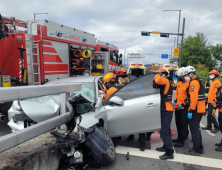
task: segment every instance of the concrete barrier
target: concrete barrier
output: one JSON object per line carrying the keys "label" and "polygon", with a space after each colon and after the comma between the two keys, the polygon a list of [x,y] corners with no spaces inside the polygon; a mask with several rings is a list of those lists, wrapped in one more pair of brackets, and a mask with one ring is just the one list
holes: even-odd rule
{"label": "concrete barrier", "polygon": [[62,157],[62,154],[60,150],[52,150],[52,148],[46,143],[49,143],[55,141],[55,138],[49,133],[51,132],[46,132],[48,133],[43,134],[24,143],[8,150],[0,154],[0,170],[57,170],[59,165],[60,158]]}

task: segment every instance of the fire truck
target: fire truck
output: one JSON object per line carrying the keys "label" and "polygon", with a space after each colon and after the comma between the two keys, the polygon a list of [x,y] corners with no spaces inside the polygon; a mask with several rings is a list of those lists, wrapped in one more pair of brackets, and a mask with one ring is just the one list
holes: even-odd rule
{"label": "fire truck", "polygon": [[5,17],[0,15],[0,83],[0,87],[31,85],[40,85],[54,79],[65,78],[74,76],[103,75],[109,72],[113,72],[118,73],[122,64],[122,54],[118,54],[119,52],[117,47],[106,42],[98,41],[94,34],[83,31],[47,20],[30,20],[26,21],[18,20],[13,17]]}
{"label": "fire truck", "polygon": [[[7,35],[0,40],[0,73],[11,77],[6,80],[11,80],[13,85],[32,85],[43,84],[48,81],[59,78],[64,78],[79,75],[103,75],[109,72],[113,72],[118,73],[119,67],[122,63],[122,55],[117,53],[119,52],[117,47],[111,44],[97,40],[93,34],[63,25],[47,20],[31,20],[26,22],[12,18],[2,17],[3,21],[1,24]],[[23,27],[23,32],[17,29]],[[5,84],[2,86],[10,86]]]}

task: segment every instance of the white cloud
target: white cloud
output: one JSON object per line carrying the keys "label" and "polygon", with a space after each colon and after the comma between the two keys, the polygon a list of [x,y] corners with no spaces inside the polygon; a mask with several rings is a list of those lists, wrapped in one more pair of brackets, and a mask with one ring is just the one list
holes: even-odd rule
{"label": "white cloud", "polygon": [[161,60],[161,54],[166,53],[171,54],[171,49],[174,45],[174,38],[160,38],[159,35],[152,35],[149,37],[141,37],[141,31],[146,31],[177,32],[179,12],[163,12],[164,9],[169,9],[182,10],[181,17],[181,24],[180,31],[182,28],[182,18],[186,18],[185,32],[186,36],[191,35],[195,35],[196,32],[203,32],[207,37],[211,44],[222,43],[222,37],[221,33],[222,27],[222,14],[221,10],[222,2],[221,0],[216,0],[212,1],[206,0],[140,0],[137,1],[133,0],[72,0],[65,1],[55,0],[24,0],[20,1],[14,0],[10,0],[6,1],[0,1],[1,14],[5,16],[14,16],[19,19],[24,20],[28,20],[33,19],[33,14],[39,12],[48,12],[48,15],[38,15],[36,19],[46,19],[65,25],[92,33],[108,42],[117,46],[122,54],[127,46],[127,51],[132,50],[136,52],[140,51],[145,58],[143,59],[144,63],[150,63],[154,62],[165,63],[169,60]]}

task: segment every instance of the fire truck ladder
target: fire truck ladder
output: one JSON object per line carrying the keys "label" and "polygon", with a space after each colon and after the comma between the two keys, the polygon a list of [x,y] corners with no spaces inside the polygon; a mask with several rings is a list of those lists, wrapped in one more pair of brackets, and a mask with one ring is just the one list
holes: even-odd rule
{"label": "fire truck ladder", "polygon": [[31,62],[32,72],[33,84],[36,85],[40,85],[41,83],[40,65],[39,49],[39,45],[37,44],[31,43]]}

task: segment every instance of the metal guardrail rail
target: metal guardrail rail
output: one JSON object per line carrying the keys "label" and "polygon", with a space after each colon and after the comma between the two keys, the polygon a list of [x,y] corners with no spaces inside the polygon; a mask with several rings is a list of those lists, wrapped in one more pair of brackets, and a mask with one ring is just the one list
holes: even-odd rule
{"label": "metal guardrail rail", "polygon": [[[72,83],[68,84],[48,85],[31,86],[17,87],[0,88],[0,102],[4,102],[8,101],[19,100],[29,98],[42,96],[47,95],[63,93],[68,93],[68,92],[81,90],[82,86],[81,83],[71,84]],[[72,113],[68,112],[67,113],[57,116],[34,125],[26,128],[20,131],[13,133],[0,137],[0,153],[6,150],[16,146],[29,140],[46,132],[67,122],[71,119],[71,114]]]}

